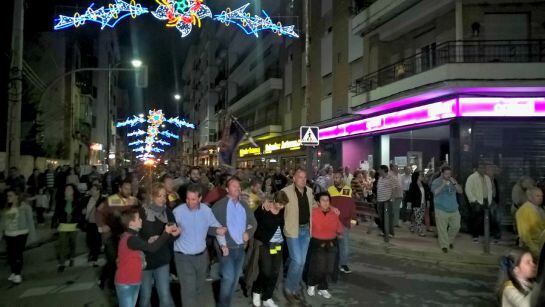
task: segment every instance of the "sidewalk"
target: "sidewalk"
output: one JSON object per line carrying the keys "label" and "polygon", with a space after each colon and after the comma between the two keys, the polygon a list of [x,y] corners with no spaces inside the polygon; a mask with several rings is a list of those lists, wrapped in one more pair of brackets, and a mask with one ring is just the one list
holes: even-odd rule
{"label": "sidewalk", "polygon": [[426,237],[421,237],[410,232],[406,224],[402,224],[400,228],[395,228],[395,238],[390,239],[388,243],[384,242],[383,236],[379,236],[381,232],[373,222],[364,222],[352,229],[350,233],[351,239],[351,245],[356,248],[360,248],[364,251],[380,254],[388,254],[394,256],[442,264],[473,265],[477,265],[483,267],[497,267],[500,256],[505,255],[510,249],[514,248],[514,235],[507,233],[503,234],[502,240],[497,244],[490,244],[490,254],[484,254],[484,245],[481,243],[477,244],[472,242],[472,238],[469,234],[459,233],[454,243],[454,249],[450,250],[446,254],[439,248],[435,232],[427,232]]}
{"label": "sidewalk", "polygon": [[[54,237],[56,230],[51,229],[51,223],[52,213],[50,213],[45,215],[45,223],[42,225],[36,225],[36,241],[31,243],[32,244],[27,245],[26,250],[35,248],[52,241],[56,238]],[[0,240],[0,257],[6,257],[6,249],[5,240]]]}

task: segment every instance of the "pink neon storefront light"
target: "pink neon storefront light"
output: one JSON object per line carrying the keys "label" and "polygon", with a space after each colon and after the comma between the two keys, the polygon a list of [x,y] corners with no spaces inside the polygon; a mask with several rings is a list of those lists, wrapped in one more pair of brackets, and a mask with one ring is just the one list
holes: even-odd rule
{"label": "pink neon storefront light", "polygon": [[320,130],[320,139],[324,140],[333,138],[350,136],[391,129],[401,127],[433,122],[439,120],[460,117],[538,117],[545,116],[545,98],[504,98],[462,97],[444,101],[433,103],[427,105],[381,115],[321,129]]}

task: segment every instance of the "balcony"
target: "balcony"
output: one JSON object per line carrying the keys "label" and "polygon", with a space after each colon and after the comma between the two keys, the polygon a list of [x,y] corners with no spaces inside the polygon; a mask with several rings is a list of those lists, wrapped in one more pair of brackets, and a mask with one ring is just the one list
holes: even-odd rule
{"label": "balcony", "polygon": [[370,0],[368,1],[356,1],[361,3],[361,5],[357,5],[354,9],[359,13],[352,19],[351,25],[353,34],[359,34],[366,33],[399,15],[421,0]]}
{"label": "balcony", "polygon": [[278,91],[283,89],[283,81],[278,70],[271,70],[266,73],[264,80],[256,80],[246,86],[239,89],[239,94],[229,101],[230,111],[235,112],[247,106],[251,103],[270,94],[273,91]]}
{"label": "balcony", "polygon": [[351,86],[351,92],[356,96],[364,94],[369,101],[393,94],[438,82],[453,80],[496,80],[509,79],[517,75],[516,79],[534,79],[539,75],[543,76],[545,65],[538,65],[529,63],[545,63],[545,40],[529,40],[525,41],[451,41],[443,43],[429,50],[401,60],[393,64],[386,66],[355,81]]}

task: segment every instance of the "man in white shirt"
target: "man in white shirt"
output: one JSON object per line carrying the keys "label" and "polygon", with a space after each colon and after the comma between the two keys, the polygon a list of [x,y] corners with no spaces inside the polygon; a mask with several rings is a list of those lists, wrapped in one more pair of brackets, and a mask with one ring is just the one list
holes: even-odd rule
{"label": "man in white shirt", "polygon": [[486,173],[486,165],[481,161],[476,168],[476,171],[467,178],[465,189],[466,194],[471,208],[470,231],[473,237],[473,243],[479,243],[479,235],[482,234],[484,222],[484,209],[490,206],[493,199],[493,191],[490,177]]}
{"label": "man in white shirt", "polygon": [[347,165],[344,169],[344,173],[343,175],[345,184],[350,186],[353,178],[353,174],[350,171],[350,169]]}

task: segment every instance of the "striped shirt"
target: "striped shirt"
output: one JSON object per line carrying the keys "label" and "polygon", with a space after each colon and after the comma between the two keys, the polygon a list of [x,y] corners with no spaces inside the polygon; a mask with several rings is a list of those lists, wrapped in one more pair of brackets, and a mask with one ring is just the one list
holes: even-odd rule
{"label": "striped shirt", "polygon": [[55,174],[52,172],[46,172],[46,187],[49,188],[53,188],[55,183]]}
{"label": "striped shirt", "polygon": [[387,175],[386,177],[380,177],[377,184],[377,201],[379,202],[383,202],[391,200],[393,196],[393,191],[394,185],[393,181],[391,177]]}

